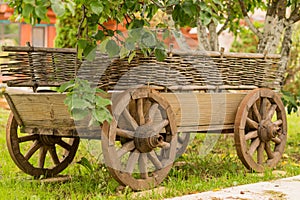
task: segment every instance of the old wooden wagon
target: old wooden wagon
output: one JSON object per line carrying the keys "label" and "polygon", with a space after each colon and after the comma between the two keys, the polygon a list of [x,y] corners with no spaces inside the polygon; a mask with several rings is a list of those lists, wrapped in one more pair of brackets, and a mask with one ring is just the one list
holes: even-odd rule
{"label": "old wooden wagon", "polygon": [[[76,59],[76,51],[72,49],[61,49],[5,46],[2,51],[8,52],[9,61],[1,64],[2,74],[14,78],[7,82],[8,88],[5,95],[11,109],[11,113],[7,125],[7,146],[12,159],[22,171],[35,177],[56,175],[64,169],[72,162],[78,147],[80,138],[101,139],[104,159],[113,177],[122,185],[127,185],[136,190],[154,187],[163,181],[171,168],[175,158],[183,153],[188,144],[190,133],[233,133],[238,157],[248,169],[260,172],[267,167],[274,167],[282,157],[287,137],[287,125],[285,109],[278,94],[284,71],[280,68],[280,56],[274,55],[213,52],[173,52],[163,61],[158,61],[153,57],[136,56],[129,64],[127,59],[110,58],[100,53],[93,62],[84,61],[79,63]],[[76,77],[85,78],[93,82],[98,87],[108,92],[107,98],[112,100],[111,112],[114,118],[110,124],[104,123],[102,127],[89,127],[82,121],[74,121],[64,102],[65,94],[53,92],[38,92],[41,87],[56,87]],[[33,91],[16,92],[12,87],[32,87]]]}

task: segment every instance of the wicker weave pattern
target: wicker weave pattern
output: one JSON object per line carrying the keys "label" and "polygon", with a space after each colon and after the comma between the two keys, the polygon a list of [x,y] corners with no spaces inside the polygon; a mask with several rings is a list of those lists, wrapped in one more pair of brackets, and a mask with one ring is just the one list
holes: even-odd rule
{"label": "wicker weave pattern", "polygon": [[7,82],[11,86],[32,86],[35,84],[39,86],[57,86],[75,77],[76,76],[87,79],[96,84],[101,88],[106,90],[110,90],[129,87],[136,85],[158,85],[166,87],[177,86],[229,86],[250,86],[265,87],[275,89],[279,89],[283,78],[283,71],[280,71],[280,57],[276,55],[269,55],[267,56],[255,54],[222,54],[218,52],[208,52],[203,54],[174,53],[162,62],[157,61],[154,57],[145,57],[141,55],[136,56],[129,64],[127,59],[110,58],[106,55],[98,53],[95,60],[91,62],[84,61],[79,68],[76,68],[76,53],[50,52],[42,52],[37,51],[33,52],[9,53],[10,63],[2,64],[2,74],[6,76],[11,76],[18,79]]}
{"label": "wicker weave pattern", "polygon": [[3,76],[8,76],[12,77],[12,80],[7,82],[8,86],[58,86],[65,82],[69,80],[74,79],[75,75],[76,57],[76,53],[47,52],[40,52],[26,52],[10,53],[6,56],[10,61],[6,63],[1,63],[1,71]]}

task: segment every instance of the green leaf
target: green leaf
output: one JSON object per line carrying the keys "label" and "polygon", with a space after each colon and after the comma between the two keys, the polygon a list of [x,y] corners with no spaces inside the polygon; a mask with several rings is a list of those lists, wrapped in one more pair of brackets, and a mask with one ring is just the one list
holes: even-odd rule
{"label": "green leaf", "polygon": [[71,114],[73,118],[75,121],[84,119],[84,118],[88,116],[89,112],[88,110],[76,109],[72,109],[71,112]]}
{"label": "green leaf", "polygon": [[67,7],[71,13],[73,17],[74,16],[75,16],[76,3],[73,2],[73,1],[69,1],[66,3]]}
{"label": "green leaf", "polygon": [[120,58],[122,59],[126,57],[127,57],[130,52],[127,48],[123,47],[121,47],[120,52]]}
{"label": "green leaf", "polygon": [[130,24],[128,29],[134,29],[143,28],[143,27],[145,23],[145,21],[143,20],[138,19],[134,19]]}
{"label": "green leaf", "polygon": [[110,121],[111,117],[111,115],[109,111],[105,108],[101,109],[95,109],[92,111],[92,115],[96,121],[101,122],[99,123],[103,123],[105,120]]}
{"label": "green leaf", "polygon": [[46,18],[46,14],[48,10],[47,9],[46,7],[42,6],[38,6],[35,8],[35,12],[38,17],[42,19]]}
{"label": "green leaf", "polygon": [[106,46],[109,40],[109,38],[107,38],[101,42],[99,46],[99,51],[103,53],[107,52],[106,51]]}
{"label": "green leaf", "polygon": [[179,4],[181,2],[178,0],[168,0],[166,4],[166,6],[171,6]]}
{"label": "green leaf", "polygon": [[163,37],[162,35],[163,39],[171,38],[169,37],[171,37],[171,33],[167,28],[163,33]]}
{"label": "green leaf", "polygon": [[97,40],[101,40],[105,39],[105,35],[103,31],[102,30],[98,30],[96,35],[94,35],[94,38]]}
{"label": "green leaf", "polygon": [[152,47],[156,45],[156,40],[154,34],[150,32],[146,32],[142,35],[141,40],[142,44],[143,44],[147,47]]}
{"label": "green leaf", "polygon": [[129,64],[135,56],[136,54],[136,53],[134,50],[129,56],[128,61]]}
{"label": "green leaf", "polygon": [[64,2],[63,2],[60,0],[50,0],[51,2],[51,7],[54,13],[59,17],[63,16],[65,13],[65,6]]}
{"label": "green leaf", "polygon": [[99,1],[92,1],[90,4],[92,12],[98,15],[100,15],[103,11],[103,6],[101,2]]}
{"label": "green leaf", "polygon": [[22,15],[26,18],[27,18],[32,14],[34,7],[30,4],[25,4],[23,11],[22,10]]}
{"label": "green leaf", "polygon": [[201,20],[204,26],[207,26],[211,21],[211,17],[209,13],[205,12],[201,12],[200,17]]}
{"label": "green leaf", "polygon": [[135,43],[134,39],[130,38],[127,38],[125,42],[125,48],[131,51],[134,50],[135,50]]}
{"label": "green leaf", "polygon": [[109,55],[111,57],[115,56],[119,54],[120,48],[116,43],[114,40],[109,40],[107,43],[106,48],[105,46],[106,51]]}
{"label": "green leaf", "polygon": [[83,99],[75,98],[73,98],[71,110],[78,109],[79,109],[83,110],[87,108],[91,108],[92,107],[90,103],[87,101]]}
{"label": "green leaf", "polygon": [[109,99],[103,98],[100,96],[96,96],[95,99],[96,105],[100,107],[105,107],[109,105],[111,105],[111,100]]}
{"label": "green leaf", "polygon": [[155,57],[156,57],[158,61],[163,61],[167,56],[167,54],[165,50],[163,49],[155,49]]}
{"label": "green leaf", "polygon": [[27,4],[35,5],[35,0],[24,0],[23,2]]}
{"label": "green leaf", "polygon": [[81,49],[85,49],[87,47],[88,43],[88,41],[83,39],[79,39],[78,42],[78,47]]}
{"label": "green leaf", "polygon": [[75,86],[73,85],[75,85],[73,80],[62,84],[58,89],[58,93],[59,91],[61,93],[66,91],[73,87]]}
{"label": "green leaf", "polygon": [[83,55],[84,53],[85,58],[89,61],[91,61],[95,59],[96,55],[97,45],[91,44],[89,44],[84,50]]}

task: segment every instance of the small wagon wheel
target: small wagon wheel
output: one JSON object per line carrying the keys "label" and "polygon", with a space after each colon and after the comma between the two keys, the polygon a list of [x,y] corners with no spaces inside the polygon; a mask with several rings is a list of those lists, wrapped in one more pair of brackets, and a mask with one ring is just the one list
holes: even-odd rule
{"label": "small wagon wheel", "polygon": [[177,135],[177,128],[175,122],[175,116],[168,102],[157,92],[143,88],[128,90],[118,96],[112,105],[113,120],[110,124],[104,123],[102,130],[102,146],[105,162],[111,174],[121,185],[125,185],[130,187],[134,190],[140,190],[154,187],[162,182],[167,175],[172,166],[176,155]]}
{"label": "small wagon wheel", "polygon": [[13,160],[18,167],[24,172],[37,178],[43,176],[48,177],[55,176],[67,167],[72,161],[75,155],[78,148],[79,142],[79,138],[65,138],[61,136],[44,135],[38,134],[38,129],[36,134],[21,133],[20,128],[17,122],[12,113],[11,112],[7,125],[6,134],[6,138],[8,150]]}
{"label": "small wagon wheel", "polygon": [[236,114],[234,136],[237,153],[240,159],[247,168],[259,172],[263,172],[265,167],[274,168],[279,161],[283,153],[287,137],[287,125],[285,109],[280,97],[273,91],[269,89],[262,88],[260,89],[256,89],[247,94],[241,102]]}

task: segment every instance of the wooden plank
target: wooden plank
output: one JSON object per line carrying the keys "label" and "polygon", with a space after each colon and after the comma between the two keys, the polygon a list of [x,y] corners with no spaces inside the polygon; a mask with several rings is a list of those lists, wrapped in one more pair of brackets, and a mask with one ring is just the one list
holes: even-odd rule
{"label": "wooden plank", "polygon": [[25,127],[31,127],[36,126],[34,127],[49,128],[56,128],[67,127],[72,128],[74,127],[74,123],[69,113],[66,105],[64,104],[65,94],[53,93],[23,93],[19,94],[11,94],[9,95],[12,101],[22,120]]}
{"label": "wooden plank", "polygon": [[206,125],[192,126],[184,127],[182,126],[178,127],[178,132],[182,132],[195,133],[199,132],[202,133],[210,132],[211,133],[233,133],[234,131],[234,124],[223,124],[219,125]]}
{"label": "wooden plank", "polygon": [[70,53],[74,54],[77,53],[77,52],[75,48],[52,48],[38,47],[20,46],[2,46],[2,51],[11,52],[33,52],[37,51],[41,52],[58,53]]}
{"label": "wooden plank", "polygon": [[176,90],[180,91],[193,90],[252,90],[258,88],[257,86],[251,85],[241,85],[237,86],[225,85],[216,86],[210,85],[206,85],[202,86],[198,85],[188,85],[184,86],[171,86],[167,88],[173,91]]}
{"label": "wooden plank", "polygon": [[239,53],[227,52],[209,51],[196,51],[190,52],[176,51],[171,52],[175,55],[179,55],[194,56],[202,56],[215,57],[219,57],[238,58],[275,58],[280,59],[282,55],[278,54],[271,54],[253,53]]}
{"label": "wooden plank", "polygon": [[170,104],[176,116],[176,123],[178,127],[196,127],[204,126],[213,125],[234,124],[235,116],[239,104],[246,94],[247,93],[216,93],[212,94],[206,93],[162,93],[162,95]]}
{"label": "wooden plank", "polygon": [[[211,94],[207,93],[160,93],[163,97],[170,105],[175,115],[175,122],[171,122],[175,130],[173,123],[178,127],[178,131],[200,131],[226,129],[233,129],[233,126],[236,112],[240,102],[247,93],[215,93]],[[74,122],[69,113],[66,105],[64,104],[65,94],[55,93],[26,93],[11,93],[7,95],[11,98],[12,104],[18,112],[21,120],[25,127],[50,129],[71,130],[77,128],[82,128],[82,130],[88,127],[88,121]],[[154,121],[158,121],[162,119],[158,113],[155,117]],[[65,132],[61,131],[56,134],[62,134]],[[99,132],[93,130],[91,132]],[[107,96],[109,99],[110,95]]]}

